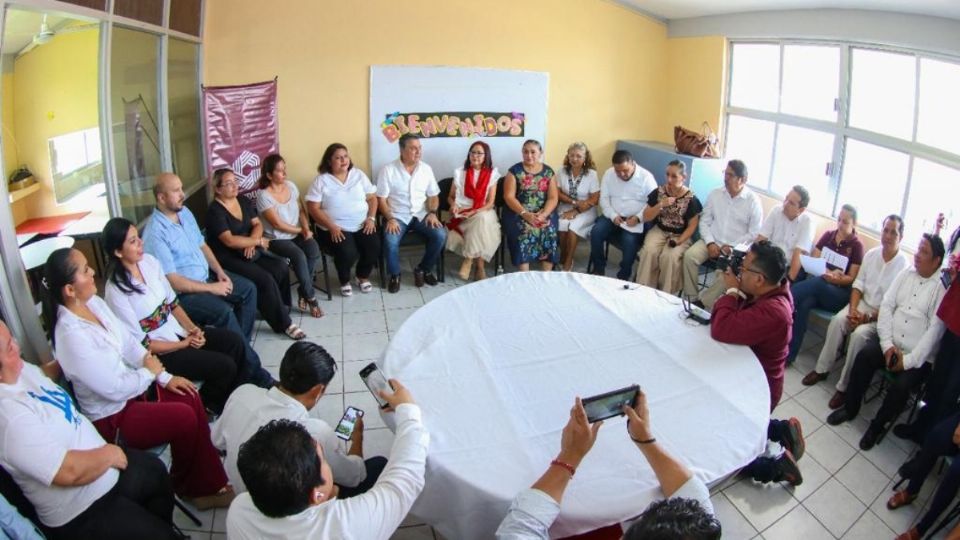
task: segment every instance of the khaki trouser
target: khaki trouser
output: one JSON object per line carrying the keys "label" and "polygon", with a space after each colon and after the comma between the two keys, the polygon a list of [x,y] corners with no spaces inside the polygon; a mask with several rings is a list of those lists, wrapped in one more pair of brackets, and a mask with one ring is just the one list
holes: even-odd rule
{"label": "khaki trouser", "polygon": [[[842,392],[846,391],[849,380],[850,371],[857,355],[866,344],[878,338],[875,322],[859,325],[851,334],[847,319],[849,304],[831,318],[820,354],[815,369],[819,373],[827,373],[833,365],[838,355],[845,336],[849,336],[844,365],[836,389]],[[862,313],[872,315],[876,314],[877,310],[861,301],[857,309]]]}
{"label": "khaki trouser", "polygon": [[667,243],[668,240],[678,238],[678,234],[665,232],[658,226],[653,226],[646,234],[643,246],[639,255],[639,265],[637,277],[637,283],[658,289],[671,294],[676,294],[682,286],[682,269],[683,255],[691,246],[690,240],[671,248]]}

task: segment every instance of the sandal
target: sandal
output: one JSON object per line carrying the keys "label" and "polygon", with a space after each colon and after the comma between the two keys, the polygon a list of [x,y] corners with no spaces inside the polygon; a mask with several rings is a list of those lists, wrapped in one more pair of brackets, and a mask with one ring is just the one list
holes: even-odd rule
{"label": "sandal", "polygon": [[889,510],[894,510],[911,503],[916,499],[917,495],[909,493],[905,488],[904,490],[898,491],[888,500],[886,505]]}
{"label": "sandal", "polygon": [[302,297],[301,296],[298,300],[298,309],[303,313],[307,313],[308,311],[308,303],[306,299]]}
{"label": "sandal", "polygon": [[315,318],[321,318],[324,314],[322,310],[319,306],[317,298],[312,298],[312,299],[305,300],[309,307],[309,312],[311,316]]}
{"label": "sandal", "polygon": [[360,291],[365,294],[371,292],[373,288],[373,285],[368,281],[363,281],[359,283]]}
{"label": "sandal", "polygon": [[352,286],[348,283],[346,284],[341,286],[340,289],[341,295],[345,297],[348,297],[352,295]]}
{"label": "sandal", "polygon": [[306,337],[306,333],[301,329],[293,322],[284,332],[287,336],[294,340],[298,341],[303,339]]}

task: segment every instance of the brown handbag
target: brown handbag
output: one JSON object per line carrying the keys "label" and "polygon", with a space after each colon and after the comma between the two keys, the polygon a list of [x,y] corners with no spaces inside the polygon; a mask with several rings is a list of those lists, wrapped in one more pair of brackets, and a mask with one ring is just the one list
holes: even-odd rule
{"label": "brown handbag", "polygon": [[678,153],[689,155],[702,158],[719,158],[720,156],[717,137],[707,122],[703,122],[701,134],[678,125],[674,129],[675,147]]}

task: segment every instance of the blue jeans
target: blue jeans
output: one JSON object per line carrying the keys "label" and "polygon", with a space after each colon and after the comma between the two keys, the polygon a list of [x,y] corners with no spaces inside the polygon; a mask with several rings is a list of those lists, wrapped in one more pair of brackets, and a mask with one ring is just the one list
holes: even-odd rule
{"label": "blue jeans", "polygon": [[622,253],[622,258],[617,276],[620,280],[630,280],[632,273],[632,268],[638,253],[643,244],[644,233],[634,233],[627,231],[616,225],[607,216],[600,216],[596,221],[590,235],[591,250],[590,258],[594,274],[605,275],[606,261],[604,242],[619,243]]}
{"label": "blue jeans", "polygon": [[446,228],[442,226],[437,228],[431,227],[424,222],[416,218],[412,218],[410,222],[405,224],[397,220],[399,228],[399,233],[395,234],[384,231],[384,248],[388,275],[395,276],[400,274],[400,266],[399,253],[400,243],[404,235],[409,231],[418,233],[426,238],[426,248],[423,256],[417,268],[425,272],[430,272],[434,271],[446,241]]}
{"label": "blue jeans", "polygon": [[[915,495],[919,493],[925,480],[936,464],[940,456],[956,456],[959,447],[952,440],[953,433],[960,421],[960,412],[946,418],[935,426],[927,435],[920,452],[910,462],[908,469],[909,482],[907,488],[908,492]],[[921,519],[917,525],[918,530],[922,536],[933,526],[942,512],[947,509],[960,487],[960,459],[953,459],[951,464],[934,495],[928,511]]]}
{"label": "blue jeans", "polygon": [[222,297],[209,293],[183,293],[178,296],[181,305],[193,321],[199,326],[211,326],[229,330],[243,337],[245,348],[245,369],[238,373],[239,383],[249,382],[268,389],[273,381],[272,376],[262,368],[260,357],[250,345],[253,327],[257,311],[257,290],[251,281],[228,270],[227,274],[233,282],[232,294]]}
{"label": "blue jeans", "polygon": [[821,277],[811,276],[804,280],[794,283],[791,288],[795,308],[793,323],[792,335],[787,362],[789,363],[794,361],[798,353],[806,331],[809,314],[814,309],[821,309],[836,313],[849,303],[851,286],[843,287],[831,284]]}

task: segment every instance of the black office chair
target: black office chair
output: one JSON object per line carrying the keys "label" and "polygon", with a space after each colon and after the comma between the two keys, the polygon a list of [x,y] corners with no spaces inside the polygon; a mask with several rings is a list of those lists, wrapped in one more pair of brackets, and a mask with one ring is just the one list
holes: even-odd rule
{"label": "black office chair", "polygon": [[505,231],[503,228],[503,217],[506,206],[504,199],[504,193],[505,177],[501,177],[497,183],[495,195],[495,203],[494,207],[501,227],[501,240],[498,248],[494,255],[494,259],[496,263],[495,275],[499,275],[505,273],[505,261],[507,245]]}
{"label": "black office chair", "polygon": [[[449,212],[450,208],[448,198],[452,185],[452,177],[441,179],[438,184],[440,190],[437,216],[440,220],[442,212]],[[417,245],[426,247],[427,239],[417,231],[408,230],[400,242],[400,248]],[[387,277],[385,255],[385,247],[380,253],[378,268],[380,274],[381,288],[387,289]],[[445,282],[445,247],[441,250],[436,270],[438,282]],[[377,216],[378,226],[381,236],[381,245],[386,246],[385,231],[386,223],[381,214]]]}

